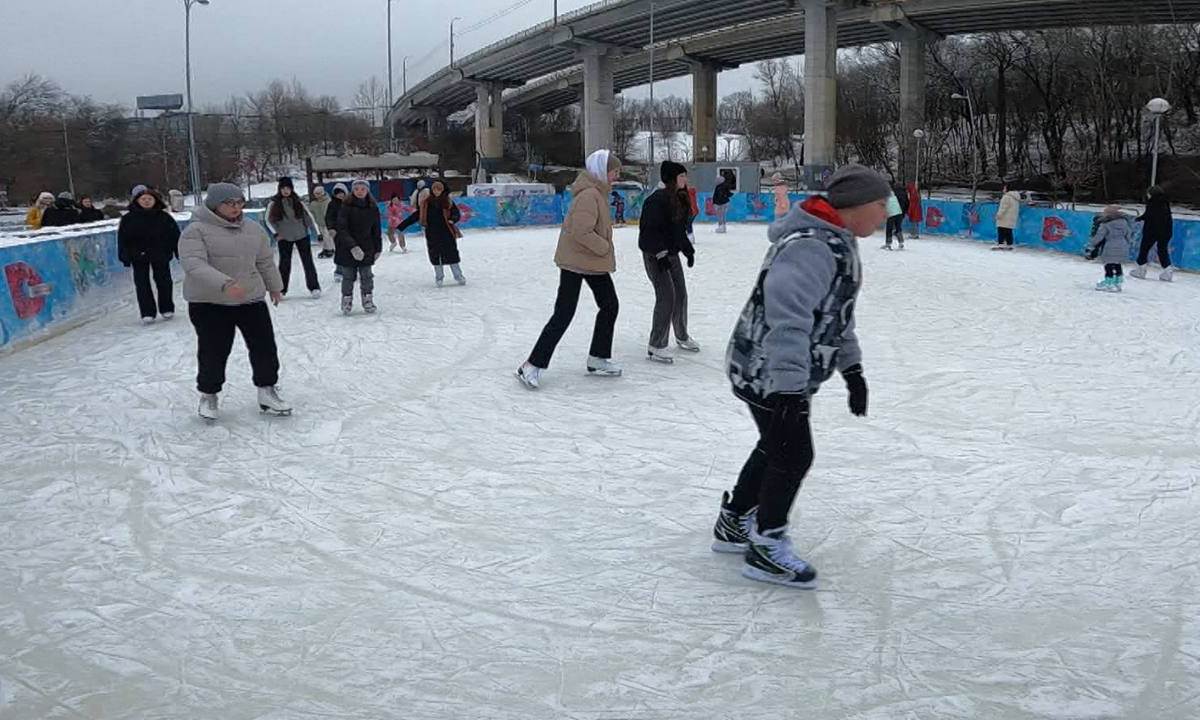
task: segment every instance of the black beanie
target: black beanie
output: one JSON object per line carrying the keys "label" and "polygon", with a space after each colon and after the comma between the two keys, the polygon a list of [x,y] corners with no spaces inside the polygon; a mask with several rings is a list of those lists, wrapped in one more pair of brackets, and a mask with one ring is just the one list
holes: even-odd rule
{"label": "black beanie", "polygon": [[284,176],[279,178],[278,183],[279,188],[285,187],[285,186],[294,190],[293,179],[289,176]]}
{"label": "black beanie", "polygon": [[682,165],[669,160],[662,162],[660,169],[660,176],[663,183],[668,187],[674,186],[679,175],[687,173],[686,168]]}

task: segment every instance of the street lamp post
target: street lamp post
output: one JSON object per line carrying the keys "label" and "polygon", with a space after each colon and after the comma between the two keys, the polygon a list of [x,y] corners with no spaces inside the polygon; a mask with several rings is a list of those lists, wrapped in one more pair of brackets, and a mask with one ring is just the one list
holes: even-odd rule
{"label": "street lamp post", "polygon": [[404,56],[402,60],[402,94],[407,94],[407,62],[410,56]]}
{"label": "street lamp post", "polygon": [[449,43],[450,61],[449,65],[453,69],[454,61],[454,23],[463,18],[455,16],[457,17],[452,18],[450,22]]}
{"label": "street lamp post", "polygon": [[188,127],[190,179],[194,196],[194,206],[199,207],[202,203],[200,179],[194,133],[193,110],[191,83],[190,50],[190,12],[193,4],[208,5],[211,0],[184,0],[185,10],[185,61]]}
{"label": "street lamp post", "polygon": [[1153,115],[1155,123],[1153,149],[1152,170],[1150,183],[1151,187],[1157,184],[1157,178],[1159,151],[1160,133],[1161,119],[1164,114],[1170,111],[1171,107],[1170,103],[1166,100],[1162,98],[1153,98],[1146,106],[1147,111]]}
{"label": "street lamp post", "polygon": [[[926,133],[921,129],[914,129],[913,136],[916,140],[915,176],[914,181],[914,185],[917,202],[920,203],[920,181],[921,159],[921,145]],[[917,221],[914,225],[914,237],[920,238],[920,229],[921,221]]]}
{"label": "street lamp post", "polygon": [[389,128],[389,150],[395,153],[395,128],[390,116],[391,114],[394,100],[393,95],[394,84],[393,79],[392,34],[392,0],[385,0],[387,5],[387,48],[388,80],[388,108],[384,116],[385,120],[388,124]]}
{"label": "street lamp post", "polygon": [[655,114],[654,99],[654,39],[655,11],[654,0],[650,0],[649,11],[649,42],[650,48],[649,59],[649,157],[647,175],[647,186],[652,185],[653,169],[655,162],[655,152],[654,135],[655,127],[654,118]]}
{"label": "street lamp post", "polygon": [[973,109],[973,103],[969,95],[955,93],[950,97],[955,100],[966,101],[968,108],[969,120],[971,127],[972,151],[972,203],[976,203],[979,170],[978,155],[978,139],[976,136],[976,130],[975,115]]}

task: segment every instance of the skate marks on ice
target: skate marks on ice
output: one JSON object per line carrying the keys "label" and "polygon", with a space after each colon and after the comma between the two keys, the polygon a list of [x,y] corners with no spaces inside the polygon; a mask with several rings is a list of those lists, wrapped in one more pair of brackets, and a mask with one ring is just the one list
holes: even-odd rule
{"label": "skate marks on ice", "polygon": [[729,235],[702,243],[689,280],[692,330],[705,349],[666,367],[643,361],[653,295],[636,259],[636,229],[618,231],[620,316],[615,356],[626,365],[622,379],[587,378],[584,366],[595,306],[587,292],[538,394],[527,392],[510,377],[549,316],[555,295],[554,230],[475,233],[462,243],[471,285],[438,291],[420,255],[378,264],[375,317],[340,317],[337,294],[282,304],[275,314],[290,419],[259,416],[241,341],[236,342],[217,426],[195,419],[194,338],[185,317],[142,330],[118,314],[0,361],[7,385],[0,415],[0,584],[0,704],[4,717],[415,717],[694,718],[758,711],[789,717],[799,701],[814,718],[1192,717],[1200,712],[1195,460],[1198,283],[1128,283],[1120,299],[1072,291],[1099,276],[1098,267],[1055,255],[989,253],[982,244],[922,239],[904,253],[867,253],[859,322],[871,395],[871,417],[851,418],[838,377],[813,399],[817,460],[791,519],[798,550],[822,573],[818,591],[805,594],[743,580],[737,559],[707,550],[721,489],[729,488],[754,440],[752,421],[730,396],[722,371],[724,344],[765,251],[761,227],[734,227]]}

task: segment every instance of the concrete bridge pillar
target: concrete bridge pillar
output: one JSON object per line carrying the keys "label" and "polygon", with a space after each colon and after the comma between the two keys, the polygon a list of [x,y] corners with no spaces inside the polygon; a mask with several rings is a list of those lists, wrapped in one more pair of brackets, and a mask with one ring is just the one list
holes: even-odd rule
{"label": "concrete bridge pillar", "polygon": [[913,134],[916,129],[925,129],[926,85],[926,37],[921,33],[914,32],[904,35],[901,41],[900,88],[901,152],[898,164],[899,179],[903,184],[914,183],[917,163],[917,143]]}
{"label": "concrete bridge pillar", "polygon": [[502,85],[498,83],[483,82],[476,85],[475,134],[477,152],[485,159],[503,158],[503,122]]}
{"label": "concrete bridge pillar", "polygon": [[805,164],[812,166],[832,166],[835,161],[836,136],[837,16],[836,8],[827,6],[825,0],[804,0],[805,34]]}
{"label": "concrete bridge pillar", "polygon": [[695,63],[693,67],[693,151],[692,156],[694,162],[711,162],[717,160],[717,76],[719,69],[716,65],[709,63]]}
{"label": "concrete bridge pillar", "polygon": [[447,124],[446,121],[446,113],[439,108],[424,108],[422,112],[425,121],[427,138],[431,141],[442,137],[445,133]]}
{"label": "concrete bridge pillar", "polygon": [[614,57],[607,47],[581,47],[579,54],[583,61],[584,78],[581,105],[581,122],[585,157],[595,151],[601,149],[610,149],[613,141],[614,109]]}

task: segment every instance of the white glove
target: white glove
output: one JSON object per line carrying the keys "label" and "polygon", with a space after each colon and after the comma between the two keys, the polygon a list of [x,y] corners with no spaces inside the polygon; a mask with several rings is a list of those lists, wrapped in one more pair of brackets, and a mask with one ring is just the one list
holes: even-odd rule
{"label": "white glove", "polygon": [[361,262],[365,258],[365,254],[363,250],[357,246],[351,247],[350,253],[355,260]]}

